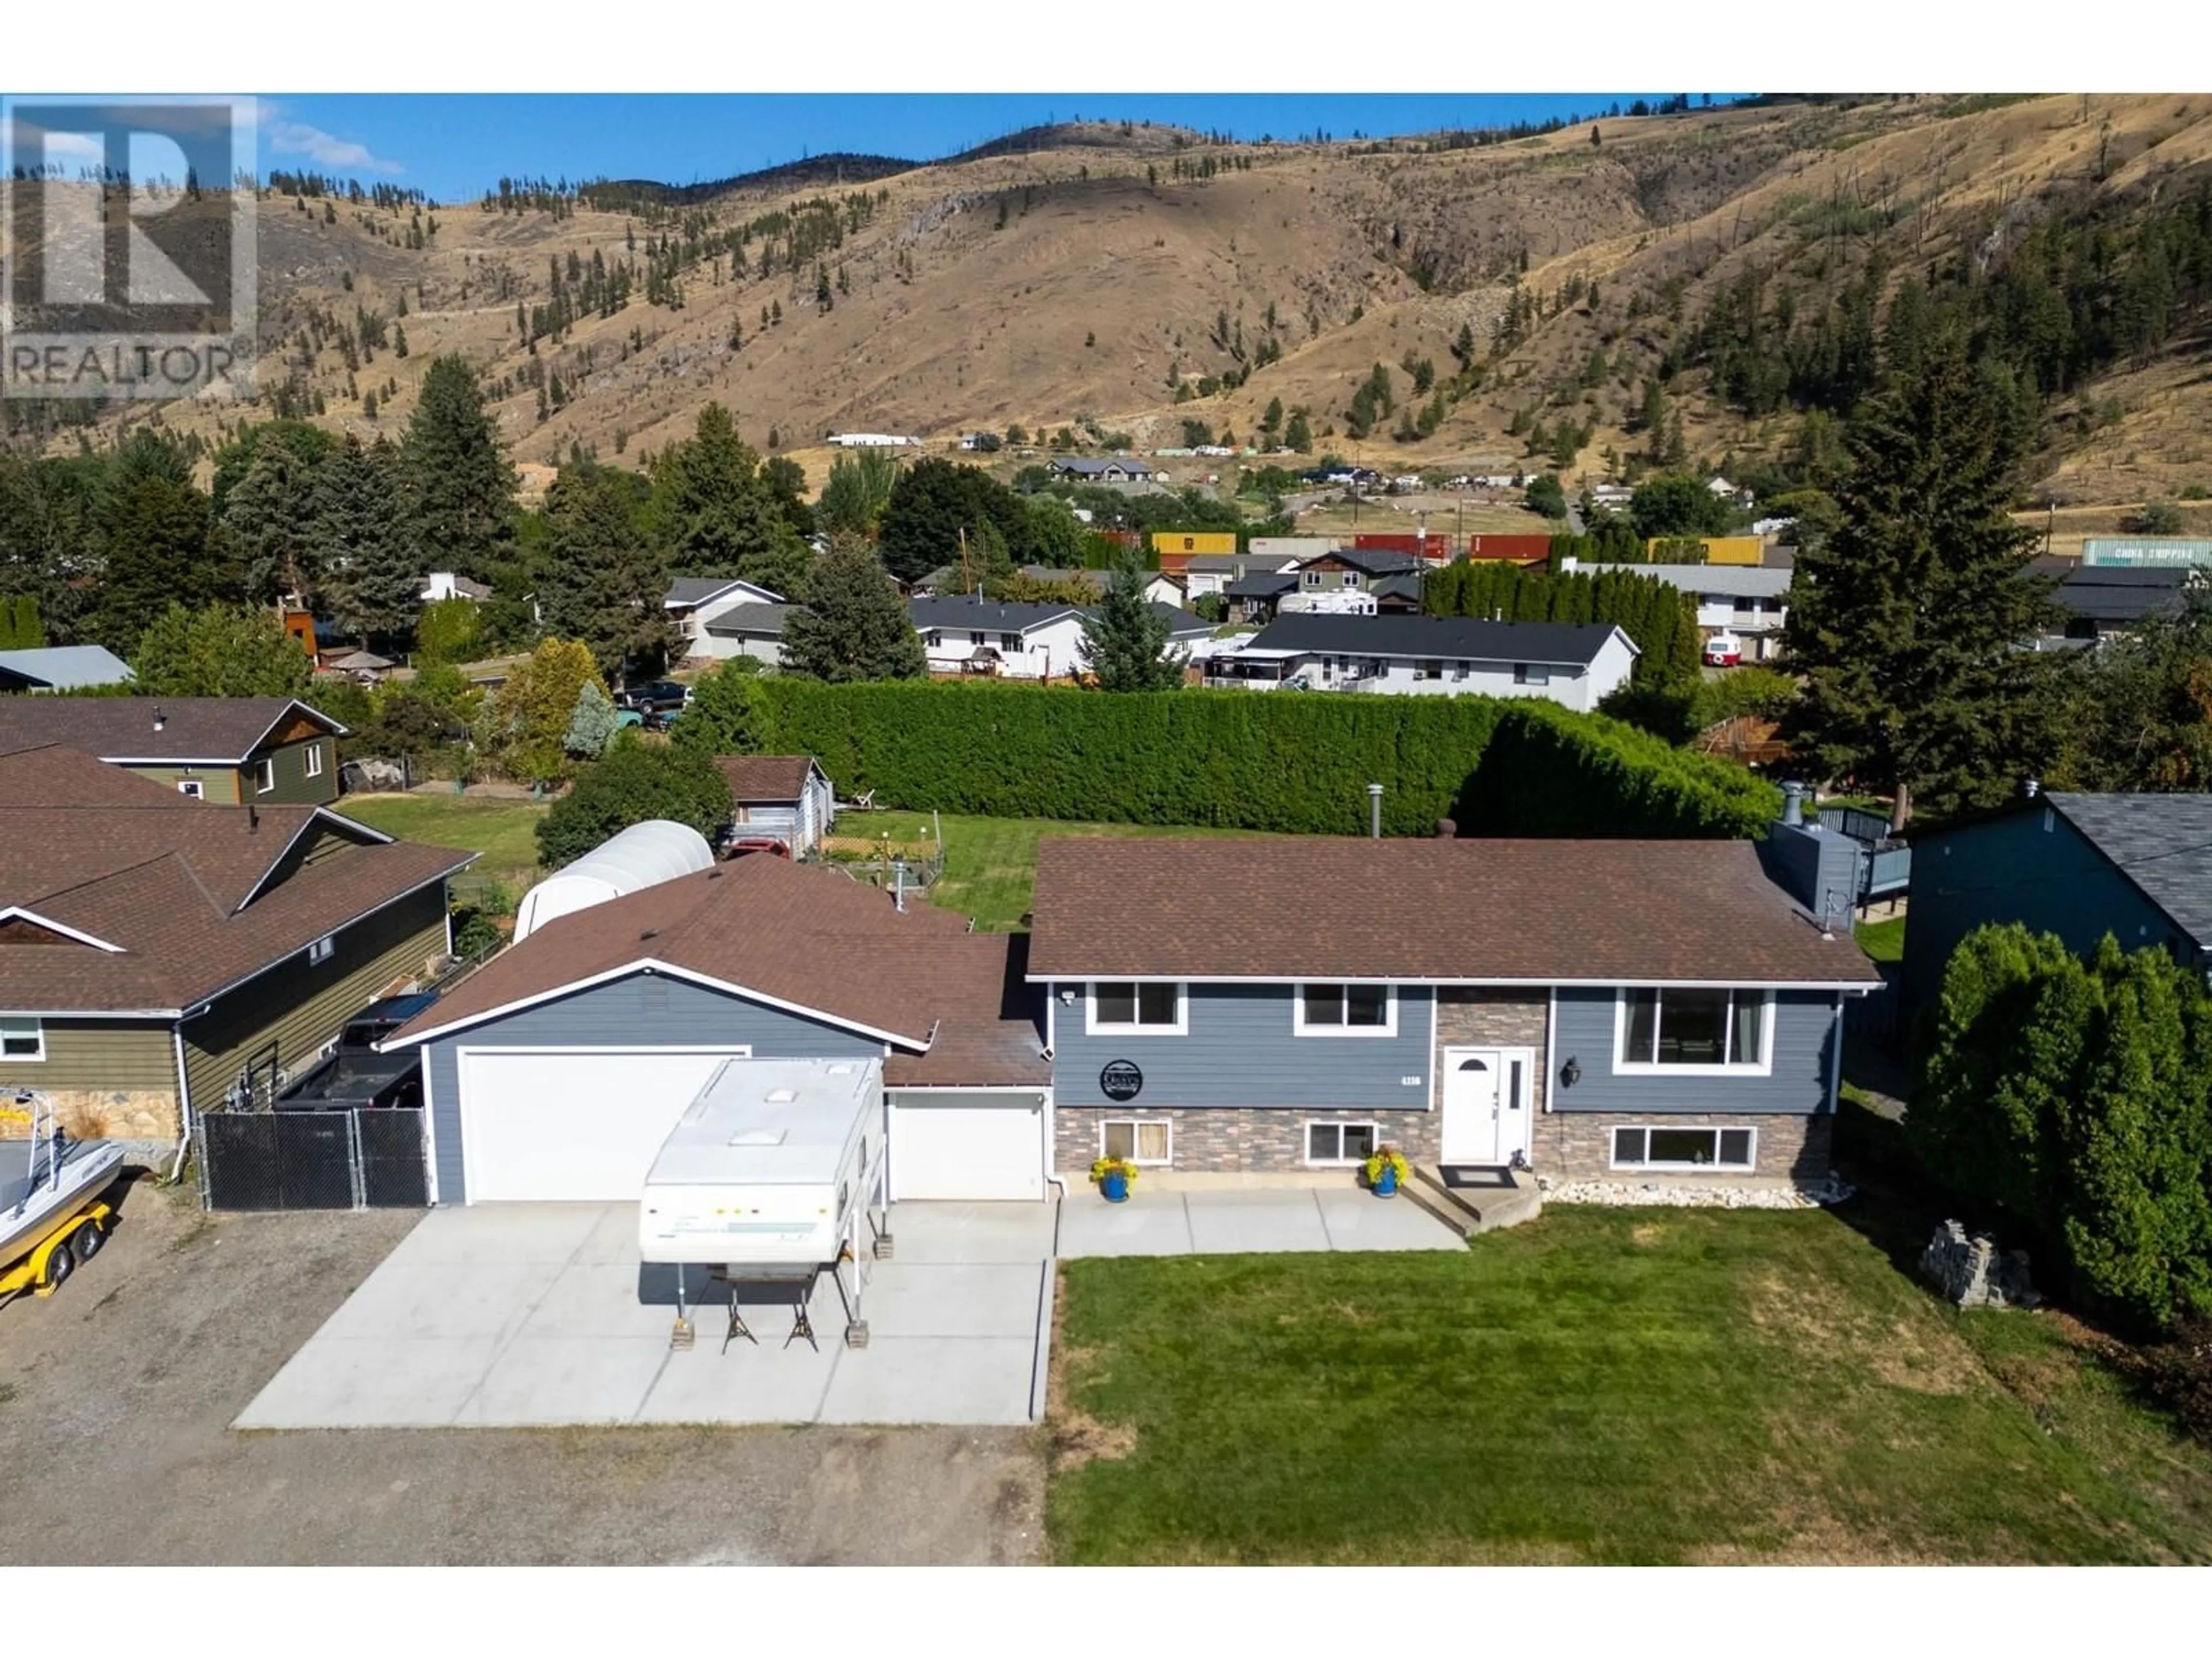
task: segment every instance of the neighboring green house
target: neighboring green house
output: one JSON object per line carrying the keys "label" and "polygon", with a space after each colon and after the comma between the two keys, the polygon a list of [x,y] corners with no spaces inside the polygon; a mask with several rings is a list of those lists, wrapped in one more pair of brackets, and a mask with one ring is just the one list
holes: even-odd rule
{"label": "neighboring green house", "polygon": [[416,987],[449,952],[446,881],[475,855],[400,842],[314,805],[195,805],[175,792],[60,745],[14,749],[0,739],[0,1092],[28,1085],[52,1097],[60,1125],[73,1134],[144,1142],[176,1140],[198,1110],[272,1092],[334,1040],[346,1019],[380,995]]}
{"label": "neighboring green house", "polygon": [[285,697],[218,698],[24,696],[0,699],[0,753],[41,744],[58,744],[128,769],[190,798],[233,805],[326,805],[338,799],[337,738],[348,734],[341,724],[300,701]]}

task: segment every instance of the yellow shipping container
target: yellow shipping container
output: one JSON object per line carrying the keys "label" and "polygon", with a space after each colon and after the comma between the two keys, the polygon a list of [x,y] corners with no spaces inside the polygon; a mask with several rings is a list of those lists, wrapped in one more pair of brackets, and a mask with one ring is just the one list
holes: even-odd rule
{"label": "yellow shipping container", "polygon": [[[1705,548],[1705,563],[1719,566],[1759,566],[1763,562],[1764,539],[1755,536],[1739,537],[1699,537]],[[1662,538],[1653,538],[1647,541],[1647,553],[1656,550]]]}
{"label": "yellow shipping container", "polygon": [[1207,532],[1156,532],[1151,535],[1151,544],[1154,551],[1163,556],[1234,555],[1237,550],[1236,532],[1232,531]]}

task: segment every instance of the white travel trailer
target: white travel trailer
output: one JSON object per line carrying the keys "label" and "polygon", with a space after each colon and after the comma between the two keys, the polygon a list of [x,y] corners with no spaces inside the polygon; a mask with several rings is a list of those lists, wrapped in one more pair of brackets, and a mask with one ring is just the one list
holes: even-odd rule
{"label": "white travel trailer", "polygon": [[716,1268],[728,1279],[792,1282],[824,1270],[836,1279],[847,1306],[848,1341],[865,1342],[860,1301],[875,1242],[884,1233],[888,1134],[880,1060],[786,1060],[732,1059],[720,1066],[672,1129],[647,1176],[639,1207],[639,1243],[644,1262]]}

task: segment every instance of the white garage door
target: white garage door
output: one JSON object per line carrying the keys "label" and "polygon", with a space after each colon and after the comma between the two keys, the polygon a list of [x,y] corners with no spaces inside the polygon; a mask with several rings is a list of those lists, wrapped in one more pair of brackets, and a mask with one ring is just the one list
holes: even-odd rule
{"label": "white garage door", "polygon": [[894,1200],[1040,1200],[1043,1198],[1044,1122],[1042,1096],[961,1094],[941,1096],[894,1096],[890,1109],[890,1185]]}
{"label": "white garage door", "polygon": [[681,1114],[723,1061],[746,1050],[645,1050],[605,1053],[487,1049],[460,1054],[459,1076],[467,1201],[532,1200],[632,1201],[638,1198],[646,1174]]}

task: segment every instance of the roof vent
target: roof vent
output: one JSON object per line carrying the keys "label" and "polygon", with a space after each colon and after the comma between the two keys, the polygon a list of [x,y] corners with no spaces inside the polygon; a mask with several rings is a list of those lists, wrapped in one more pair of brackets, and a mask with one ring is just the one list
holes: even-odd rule
{"label": "roof vent", "polygon": [[659,936],[660,930],[656,927],[643,930],[640,935],[641,941],[651,940]]}
{"label": "roof vent", "polygon": [[727,1144],[732,1146],[769,1147],[781,1145],[785,1139],[785,1133],[778,1129],[757,1128],[740,1131],[731,1138]]}
{"label": "roof vent", "polygon": [[157,706],[153,714],[153,725],[155,731],[160,732],[165,729],[167,719],[166,712]]}
{"label": "roof vent", "polygon": [[764,1097],[769,1102],[774,1103],[790,1103],[795,1102],[797,1096],[796,1091],[789,1087],[780,1087],[769,1091]]}

